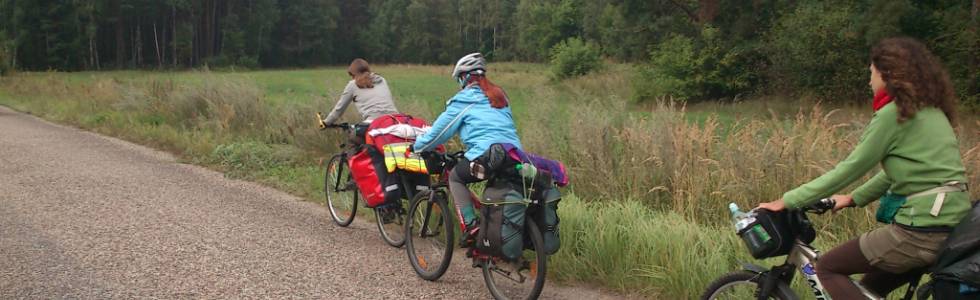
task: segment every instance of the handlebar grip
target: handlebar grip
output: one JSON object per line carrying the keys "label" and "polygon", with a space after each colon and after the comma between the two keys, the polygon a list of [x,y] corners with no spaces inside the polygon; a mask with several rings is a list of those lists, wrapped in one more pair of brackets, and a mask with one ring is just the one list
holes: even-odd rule
{"label": "handlebar grip", "polygon": [[833,210],[836,206],[836,202],[834,199],[830,198],[822,198],[815,207],[819,213],[822,213],[829,210]]}
{"label": "handlebar grip", "polygon": [[324,129],[328,126],[324,123],[321,111],[316,113],[317,118],[318,126],[320,129]]}

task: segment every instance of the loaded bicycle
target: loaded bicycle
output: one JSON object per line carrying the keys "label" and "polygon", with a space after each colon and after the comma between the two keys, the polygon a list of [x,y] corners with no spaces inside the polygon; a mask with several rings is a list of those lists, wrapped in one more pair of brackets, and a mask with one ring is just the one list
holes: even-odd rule
{"label": "loaded bicycle", "polygon": [[[450,154],[423,153],[429,165],[438,166],[428,168],[438,178],[428,189],[415,196],[408,208],[408,221],[405,225],[406,239],[406,250],[410,263],[415,271],[421,278],[431,281],[439,279],[447,270],[452,259],[454,248],[454,235],[465,230],[461,222],[456,221],[449,207],[448,178],[451,170],[463,156],[463,151]],[[520,254],[512,258],[501,255],[492,255],[481,250],[479,238],[476,245],[467,249],[466,256],[472,259],[472,266],[480,268],[487,287],[495,299],[536,299],[543,289],[547,270],[547,257],[542,229],[529,216],[521,226],[523,249]],[[541,199],[528,200],[526,214],[531,215],[541,208],[545,202]],[[474,194],[471,200],[478,209],[485,211],[481,206],[497,205],[493,203],[481,203]],[[490,183],[484,193],[485,198],[492,189],[497,188]],[[489,229],[481,226],[481,232]],[[483,216],[484,221],[489,216]]]}
{"label": "loaded bicycle", "polygon": [[[801,209],[787,212],[785,222],[777,222],[788,227],[785,231],[790,233],[792,242],[783,264],[768,269],[751,263],[744,264],[744,270],[736,271],[723,275],[710,284],[700,299],[800,299],[789,286],[797,270],[807,282],[813,295],[817,299],[830,299],[815,271],[814,264],[819,260],[820,252],[810,245],[815,236],[815,232],[808,218],[806,213],[822,214],[834,208],[835,201],[828,198]],[[907,291],[902,299],[907,300],[912,299],[919,281],[919,277],[910,282]],[[864,287],[858,282],[852,280],[861,291],[865,299],[882,299],[882,297],[873,293]],[[774,250],[774,254],[782,253],[786,251]],[[747,238],[755,243],[756,237]],[[780,255],[765,255],[765,257],[775,257]]]}
{"label": "loaded bicycle", "polygon": [[[357,212],[358,202],[362,202],[366,208],[367,206],[355,181],[348,164],[351,157],[365,149],[365,145],[354,141],[356,138],[348,143],[341,142],[339,146],[341,151],[331,157],[327,164],[324,179],[324,191],[326,203],[333,221],[339,226],[346,227],[351,224]],[[395,202],[375,207],[374,212],[379,230],[384,241],[392,247],[402,247],[405,242],[404,226],[406,218],[406,212],[404,208],[410,199],[414,196],[411,189],[404,189],[407,196]],[[342,123],[330,125],[323,123],[322,115],[318,111],[317,116],[320,129],[337,128],[343,131],[348,136],[354,136],[357,124]],[[402,187],[407,186],[403,179]]]}

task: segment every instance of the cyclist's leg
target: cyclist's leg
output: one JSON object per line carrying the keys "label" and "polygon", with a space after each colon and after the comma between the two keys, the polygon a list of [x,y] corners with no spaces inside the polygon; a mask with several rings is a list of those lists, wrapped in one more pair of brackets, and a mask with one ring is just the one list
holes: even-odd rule
{"label": "cyclist's leg", "polygon": [[482,181],[482,180],[471,175],[470,161],[464,158],[460,160],[451,172],[448,182],[449,188],[453,198],[461,224],[466,225],[472,224],[475,220],[476,216],[475,210],[471,201],[471,191],[467,188],[467,184]]}
{"label": "cyclist's leg", "polygon": [[891,273],[877,268],[875,270],[867,273],[861,280],[862,285],[879,295],[883,296],[911,281],[922,276],[924,273],[921,269],[898,274]]}
{"label": "cyclist's leg", "polygon": [[862,299],[861,291],[853,284],[848,275],[871,272],[875,269],[864,256],[861,251],[858,237],[838,246],[821,256],[815,267],[817,275],[821,283],[833,299]]}

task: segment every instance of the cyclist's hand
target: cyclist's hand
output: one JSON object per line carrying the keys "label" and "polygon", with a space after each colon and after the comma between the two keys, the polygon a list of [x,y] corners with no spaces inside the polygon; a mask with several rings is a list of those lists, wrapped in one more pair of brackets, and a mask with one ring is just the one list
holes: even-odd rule
{"label": "cyclist's hand", "polygon": [[855,206],[852,195],[834,195],[830,198],[835,201],[835,207],[833,208],[833,212],[836,212],[842,209],[847,207],[851,207]]}
{"label": "cyclist's hand", "polygon": [[760,203],[758,207],[758,208],[762,208],[775,212],[781,211],[785,209],[786,207],[784,202],[781,198],[771,202]]}

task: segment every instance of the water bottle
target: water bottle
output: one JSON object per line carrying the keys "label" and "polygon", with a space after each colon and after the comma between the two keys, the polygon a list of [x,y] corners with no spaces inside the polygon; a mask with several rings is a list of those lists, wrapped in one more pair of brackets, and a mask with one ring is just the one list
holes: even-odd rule
{"label": "water bottle", "polygon": [[744,212],[740,211],[736,203],[733,202],[729,204],[729,208],[736,228],[736,231],[740,231],[746,227],[750,224],[756,220],[751,214]]}
{"label": "water bottle", "polygon": [[522,163],[515,166],[521,176],[525,178],[532,179],[536,176],[538,171],[537,169],[533,164],[529,163]]}

